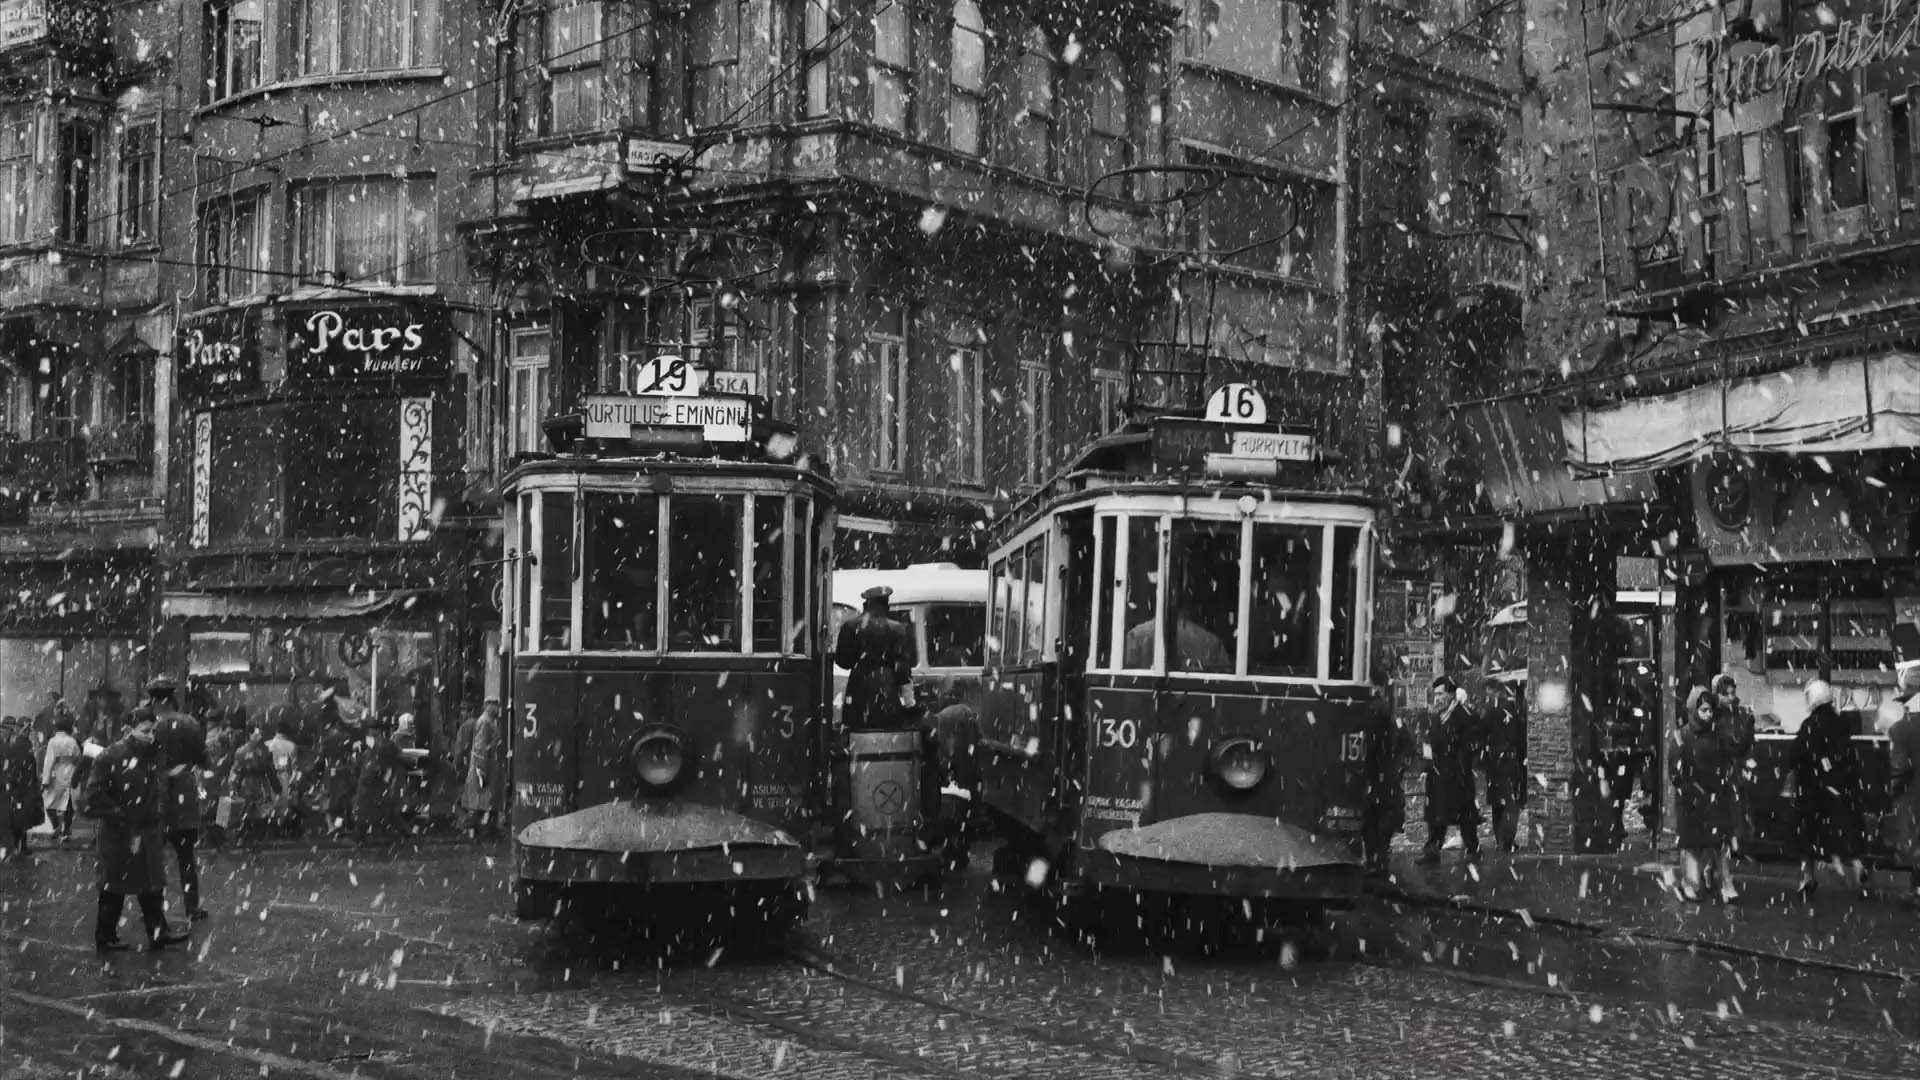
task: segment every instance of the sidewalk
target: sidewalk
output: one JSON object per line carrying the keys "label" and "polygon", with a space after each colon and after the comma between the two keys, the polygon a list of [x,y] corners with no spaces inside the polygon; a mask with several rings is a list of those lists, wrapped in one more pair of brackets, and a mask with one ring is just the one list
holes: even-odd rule
{"label": "sidewalk", "polygon": [[1607,855],[1487,854],[1478,865],[1468,863],[1459,850],[1445,851],[1438,867],[1417,866],[1417,852],[1393,853],[1390,878],[1371,883],[1376,895],[1420,906],[1441,906],[1606,935],[1624,935],[1745,956],[1755,956],[1920,982],[1920,912],[1903,909],[1895,898],[1907,888],[1906,874],[1883,872],[1875,876],[1880,895],[1868,900],[1841,888],[1836,876],[1826,874],[1810,903],[1796,897],[1797,865],[1739,862],[1734,875],[1742,896],[1736,903],[1690,903],[1676,896],[1677,853],[1642,849]]}
{"label": "sidewalk", "polygon": [[[64,843],[56,843],[49,828],[44,825],[29,834],[33,853],[37,855],[80,853],[91,855],[94,851],[95,827],[91,821],[75,820],[71,839]],[[349,837],[334,838],[321,833],[311,832],[297,837],[276,836],[261,838],[254,847],[261,851],[286,850],[324,850],[351,849],[357,846],[355,840]],[[477,843],[464,831],[433,830],[421,834],[373,841],[364,846],[371,848],[402,846],[467,846],[490,847],[505,840]],[[208,846],[203,832],[200,850],[204,853],[238,850],[229,842],[216,847]]]}

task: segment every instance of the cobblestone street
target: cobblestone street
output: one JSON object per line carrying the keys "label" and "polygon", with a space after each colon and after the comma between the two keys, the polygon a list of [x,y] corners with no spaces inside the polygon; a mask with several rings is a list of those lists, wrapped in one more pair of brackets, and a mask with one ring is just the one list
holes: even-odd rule
{"label": "cobblestone street", "polygon": [[[284,851],[214,858],[208,876],[216,913],[184,951],[99,957],[86,944],[91,858],[80,852],[43,853],[34,867],[9,867],[5,879],[5,1021],[0,1060],[4,1076],[390,1076],[929,1077],[1600,1076],[1920,1076],[1920,1046],[1873,1026],[1870,1009],[1835,1010],[1830,984],[1799,971],[1734,971],[1725,960],[1503,924],[1455,913],[1373,906],[1340,917],[1301,952],[1289,945],[1222,959],[1183,946],[1099,955],[1042,925],[1038,908],[976,870],[941,896],[823,891],[803,930],[767,948],[660,950],[626,932],[518,924],[507,918],[501,853],[449,846],[390,856]],[[1537,959],[1503,972],[1472,957],[1500,952]],[[1730,971],[1745,996],[1716,997]]]}

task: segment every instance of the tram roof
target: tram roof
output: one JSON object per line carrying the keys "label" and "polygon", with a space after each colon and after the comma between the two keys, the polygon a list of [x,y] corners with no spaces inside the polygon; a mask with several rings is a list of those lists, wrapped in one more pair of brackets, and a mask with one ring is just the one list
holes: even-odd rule
{"label": "tram roof", "polygon": [[986,570],[961,568],[951,563],[933,563],[892,570],[855,569],[835,570],[832,576],[832,603],[858,608],[862,605],[861,593],[875,586],[883,585],[892,589],[891,602],[897,605],[921,603],[986,603],[991,592]]}
{"label": "tram roof", "polygon": [[694,475],[704,474],[743,477],[775,477],[806,480],[832,490],[835,486],[826,468],[810,455],[791,462],[781,462],[710,456],[692,456],[670,453],[617,455],[601,454],[545,454],[524,456],[510,469],[502,484],[509,489],[522,479],[540,475],[577,474],[608,476],[657,474]]}

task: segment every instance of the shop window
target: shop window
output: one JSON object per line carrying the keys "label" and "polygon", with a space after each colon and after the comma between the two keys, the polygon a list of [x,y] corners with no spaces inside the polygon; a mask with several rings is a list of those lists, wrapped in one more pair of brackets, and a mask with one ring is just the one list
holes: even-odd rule
{"label": "shop window", "polygon": [[325,285],[420,284],[432,282],[434,229],[433,178],[379,179],[319,182],[296,188],[293,199],[296,233],[297,271],[302,281]]}
{"label": "shop window", "polygon": [[400,425],[398,401],[392,399],[310,402],[287,409],[288,446],[301,448],[286,460],[287,533],[295,539],[357,538],[372,539],[393,535],[396,528],[398,471],[396,433]]}
{"label": "shop window", "polygon": [[951,38],[950,94],[948,105],[949,146],[965,154],[978,155],[982,152],[982,119],[985,113],[987,53],[985,24],[976,0],[957,0],[953,8],[953,28]]}
{"label": "shop window", "polygon": [[1034,27],[1024,36],[1018,69],[1020,110],[1016,119],[1011,148],[1014,166],[1033,175],[1048,178],[1055,177],[1059,66],[1044,31]]}
{"label": "shop window", "polygon": [[603,493],[590,493],[585,498],[588,576],[585,592],[583,647],[590,650],[652,651],[658,647],[659,527],[660,500],[657,496]]}
{"label": "shop window", "polygon": [[543,327],[512,331],[510,339],[508,402],[508,434],[505,449],[508,456],[541,451],[545,445],[543,422],[547,416],[550,403],[549,375],[551,332]]}
{"label": "shop window", "polygon": [[56,186],[58,201],[56,220],[56,238],[63,243],[82,245],[89,243],[91,235],[91,207],[96,133],[90,124],[69,120],[59,124]]}
{"label": "shop window", "polygon": [[148,246],[158,242],[157,226],[159,206],[159,125],[155,119],[128,120],[120,127],[115,147],[114,218],[120,247]]}
{"label": "shop window", "polygon": [[603,4],[596,0],[558,0],[550,3],[532,20],[529,30],[536,42],[534,64],[527,72],[535,97],[524,106],[525,135],[532,137],[598,131],[606,127],[605,103],[603,25]]}
{"label": "shop window", "polygon": [[689,112],[694,128],[707,128],[728,125],[739,120],[738,111],[744,100],[744,90],[741,84],[741,30],[746,0],[696,0],[686,19]]}
{"label": "shop window", "polygon": [[1255,523],[1253,531],[1248,670],[1250,674],[1310,678],[1318,676],[1322,528]]}
{"label": "shop window", "polygon": [[307,76],[346,73],[394,71],[433,66],[439,59],[439,0],[295,0],[296,40],[301,41],[298,56],[300,74]]}
{"label": "shop window", "polygon": [[828,0],[800,0],[799,24],[800,28],[799,62],[801,68],[799,114],[803,119],[828,115],[831,108],[831,35],[834,29]]}
{"label": "shop window", "polygon": [[262,211],[263,198],[256,193],[211,201],[201,207],[200,228],[203,296],[208,303],[224,303],[265,293],[268,267],[267,220]]}
{"label": "shop window", "polygon": [[1020,364],[1020,393],[1017,405],[1022,424],[1022,483],[1037,484],[1043,481],[1051,468],[1053,419],[1053,374],[1046,361],[1027,361]]}
{"label": "shop window", "polygon": [[242,93],[261,85],[265,78],[263,24],[266,0],[215,0],[205,6],[203,30],[207,61],[205,91],[207,100],[216,101]]}
{"label": "shop window", "polygon": [[279,407],[225,409],[213,416],[207,491],[208,517],[208,543],[215,546],[280,538],[282,531],[282,509],[284,505],[283,409]]}
{"label": "shop window", "polygon": [[896,311],[882,316],[867,336],[867,348],[874,370],[869,421],[873,440],[872,467],[878,472],[903,473],[907,467],[909,354],[904,315]]}
{"label": "shop window", "polygon": [[669,502],[669,592],[667,604],[670,649],[675,651],[740,652],[742,508],[739,498],[675,496]]}
{"label": "shop window", "polygon": [[952,438],[950,450],[950,478],[956,483],[977,484],[984,481],[984,441],[982,434],[984,415],[982,387],[982,351],[979,347],[964,346],[951,349],[948,360],[949,397]]}
{"label": "shop window", "polygon": [[196,678],[240,675],[250,675],[253,671],[253,635],[247,631],[191,632],[188,641],[188,676]]}
{"label": "shop window", "polygon": [[1286,0],[1203,0],[1198,56],[1209,65],[1268,82],[1311,91],[1319,90],[1323,10],[1315,5]]}
{"label": "shop window", "polygon": [[872,17],[875,39],[872,75],[873,121],[876,125],[904,133],[911,132],[914,101],[914,72],[913,9],[908,3],[883,3]]}
{"label": "shop window", "polygon": [[34,114],[24,106],[0,106],[0,244],[20,243],[31,239],[30,217],[35,186],[34,167]]}

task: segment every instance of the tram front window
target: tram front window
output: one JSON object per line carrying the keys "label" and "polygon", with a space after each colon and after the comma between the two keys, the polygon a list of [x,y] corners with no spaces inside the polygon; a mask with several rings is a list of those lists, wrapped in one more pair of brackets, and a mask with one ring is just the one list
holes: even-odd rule
{"label": "tram front window", "polygon": [[591,650],[651,650],[656,648],[658,629],[659,497],[650,495],[599,493],[586,495],[586,537],[589,550],[587,591],[584,615],[584,647]]}
{"label": "tram front window", "polygon": [[669,502],[669,649],[675,651],[740,652],[742,501],[737,497],[674,495]]}
{"label": "tram front window", "polygon": [[541,532],[542,536],[538,570],[540,582],[539,635],[541,648],[564,650],[572,647],[572,628],[574,513],[574,499],[570,493],[550,493],[544,497]]}
{"label": "tram front window", "polygon": [[1312,678],[1318,675],[1320,556],[1321,528],[1259,523],[1253,526],[1248,674]]}
{"label": "tram front window", "polygon": [[780,652],[783,633],[783,596],[784,551],[787,540],[785,501],[778,497],[756,497],[754,501],[753,531],[754,535],[753,564],[753,652]]}
{"label": "tram front window", "polygon": [[1127,519],[1125,537],[1127,541],[1124,595],[1122,613],[1124,632],[1122,666],[1128,669],[1151,669],[1154,664],[1154,642],[1158,623],[1159,555],[1159,519],[1151,517],[1135,516]]}
{"label": "tram front window", "polygon": [[1181,521],[1175,523],[1171,537],[1173,579],[1176,589],[1171,614],[1173,622],[1170,644],[1169,666],[1170,670],[1231,673],[1235,670],[1238,642],[1238,603],[1241,574],[1239,522]]}

